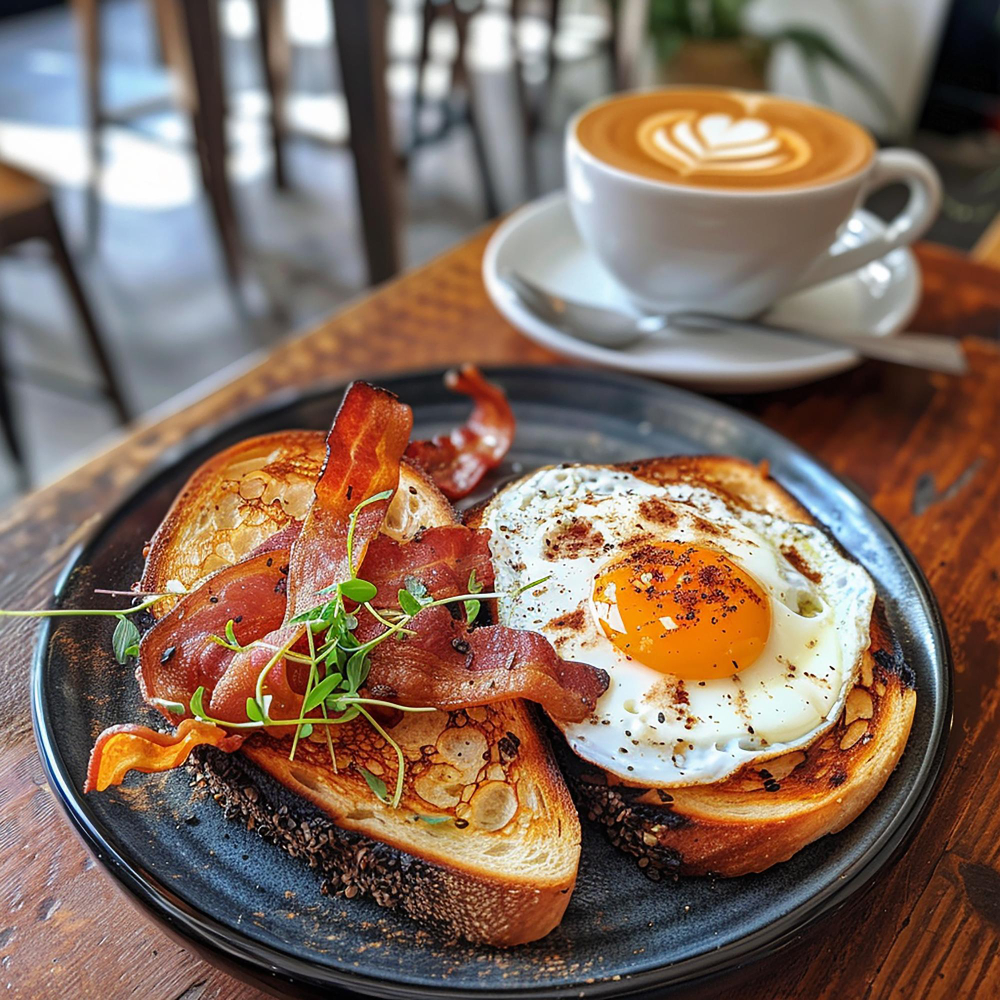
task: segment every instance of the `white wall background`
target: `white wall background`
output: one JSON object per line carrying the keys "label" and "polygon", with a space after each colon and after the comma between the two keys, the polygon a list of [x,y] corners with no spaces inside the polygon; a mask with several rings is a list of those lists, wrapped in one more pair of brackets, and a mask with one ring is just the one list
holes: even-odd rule
{"label": "white wall background", "polygon": [[[781,25],[805,25],[819,30],[875,77],[889,97],[898,115],[898,133],[904,134],[915,125],[949,8],[949,0],[759,0],[750,7],[749,24],[766,30]],[[885,121],[860,89],[838,71],[825,70],[833,107],[888,136]],[[786,46],[777,52],[772,62],[770,84],[776,91],[793,96],[812,96],[798,56]]]}

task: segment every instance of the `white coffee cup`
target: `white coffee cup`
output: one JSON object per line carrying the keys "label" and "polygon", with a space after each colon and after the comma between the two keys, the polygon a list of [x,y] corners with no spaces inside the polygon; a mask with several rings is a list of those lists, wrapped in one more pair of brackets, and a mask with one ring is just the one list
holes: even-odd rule
{"label": "white coffee cup", "polygon": [[[826,184],[785,189],[746,189],[698,187],[651,179],[604,162],[580,144],[576,128],[589,106],[569,122],[565,145],[567,188],[572,214],[583,241],[641,309],[660,311],[698,310],[741,318],[755,316],[785,294],[841,276],[918,239],[937,215],[941,195],[940,180],[929,160],[914,151],[895,148],[875,151],[857,172]],[[894,182],[902,182],[910,189],[907,203],[882,234],[858,247],[836,247],[837,235],[869,193]]]}

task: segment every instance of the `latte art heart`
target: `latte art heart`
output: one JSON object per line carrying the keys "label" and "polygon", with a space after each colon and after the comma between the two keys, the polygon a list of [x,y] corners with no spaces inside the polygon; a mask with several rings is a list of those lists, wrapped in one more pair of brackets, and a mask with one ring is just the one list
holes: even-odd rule
{"label": "latte art heart", "polygon": [[573,129],[572,139],[589,155],[608,166],[651,181],[701,189],[735,191],[789,190],[831,183],[860,171],[874,157],[875,145],[863,128],[830,110],[768,94],[700,87],[674,87],[615,95],[582,112]]}
{"label": "latte art heart", "polygon": [[674,110],[650,116],[640,123],[636,136],[639,147],[650,157],[671,168],[682,176],[732,174],[778,175],[798,168],[809,161],[811,152],[808,142],[795,131],[786,127],[773,127],[764,119],[753,117],[736,118],[726,113],[701,114],[692,110]]}

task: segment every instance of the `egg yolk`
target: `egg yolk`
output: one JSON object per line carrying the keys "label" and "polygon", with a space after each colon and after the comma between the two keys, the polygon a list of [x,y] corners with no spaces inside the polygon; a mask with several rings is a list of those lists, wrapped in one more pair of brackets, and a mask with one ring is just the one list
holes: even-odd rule
{"label": "egg yolk", "polygon": [[648,545],[604,569],[594,581],[593,608],[603,632],[621,652],[655,670],[685,679],[700,680],[729,676],[752,664],[766,644],[771,624],[770,603],[761,585],[722,553],[705,547],[677,543]]}

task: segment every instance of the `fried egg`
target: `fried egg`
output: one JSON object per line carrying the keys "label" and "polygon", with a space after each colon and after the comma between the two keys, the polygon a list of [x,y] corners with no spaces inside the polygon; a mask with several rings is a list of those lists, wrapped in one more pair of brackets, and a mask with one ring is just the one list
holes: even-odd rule
{"label": "fried egg", "polygon": [[[875,590],[866,570],[842,554],[820,529],[746,507],[704,482],[658,483],[612,467],[582,465],[543,469],[498,493],[484,510],[482,526],[490,529],[500,622],[546,635],[563,658],[581,660],[608,671],[611,681],[588,720],[570,724],[556,720],[576,754],[622,779],[655,788],[719,781],[743,766],[808,745],[836,722],[867,650]],[[517,589],[543,577],[545,581],[516,596]]]}

